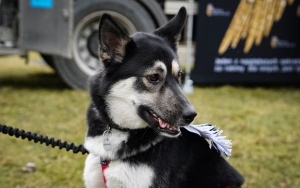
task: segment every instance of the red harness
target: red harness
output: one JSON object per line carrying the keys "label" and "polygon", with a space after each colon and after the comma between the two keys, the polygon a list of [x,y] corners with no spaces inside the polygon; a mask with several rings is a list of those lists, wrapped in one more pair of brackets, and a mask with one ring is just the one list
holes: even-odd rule
{"label": "red harness", "polygon": [[109,166],[110,161],[105,159],[100,158],[100,162],[102,170],[102,174],[104,181],[105,186],[106,186],[106,182],[107,182],[104,172]]}

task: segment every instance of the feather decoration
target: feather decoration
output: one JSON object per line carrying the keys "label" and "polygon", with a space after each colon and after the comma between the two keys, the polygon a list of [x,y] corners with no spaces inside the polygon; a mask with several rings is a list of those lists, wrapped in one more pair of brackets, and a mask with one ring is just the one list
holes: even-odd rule
{"label": "feather decoration", "polygon": [[216,150],[220,152],[221,155],[226,157],[226,158],[230,157],[232,149],[232,144],[230,139],[229,141],[226,137],[226,136],[221,135],[223,131],[217,128],[213,125],[209,124],[200,124],[198,125],[192,125],[184,126],[184,128],[191,132],[192,132],[201,136],[207,139],[210,148],[213,146]]}

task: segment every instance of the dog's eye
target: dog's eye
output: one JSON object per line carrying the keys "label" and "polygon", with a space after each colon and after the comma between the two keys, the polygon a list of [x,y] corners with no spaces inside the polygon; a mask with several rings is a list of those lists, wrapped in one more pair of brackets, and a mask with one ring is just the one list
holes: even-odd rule
{"label": "dog's eye", "polygon": [[147,78],[149,82],[154,83],[158,83],[159,81],[159,74],[151,74],[153,75],[148,75]]}

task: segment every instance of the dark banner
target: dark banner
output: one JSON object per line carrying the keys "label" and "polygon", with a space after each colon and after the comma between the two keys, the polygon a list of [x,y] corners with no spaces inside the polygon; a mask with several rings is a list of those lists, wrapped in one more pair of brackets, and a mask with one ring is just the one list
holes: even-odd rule
{"label": "dark banner", "polygon": [[195,84],[255,84],[272,83],[276,84],[293,83],[300,83],[300,1],[296,0],[233,0],[229,1],[211,0],[200,0],[199,5],[197,22],[196,61],[191,76]]}

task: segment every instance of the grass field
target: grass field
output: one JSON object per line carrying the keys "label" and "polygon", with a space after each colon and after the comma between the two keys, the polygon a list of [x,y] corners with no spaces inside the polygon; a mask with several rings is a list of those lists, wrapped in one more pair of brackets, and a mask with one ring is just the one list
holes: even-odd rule
{"label": "grass field", "polygon": [[[196,87],[194,94],[188,96],[199,113],[194,123],[201,123],[208,122],[216,125],[224,130],[224,134],[228,136],[233,142],[233,155],[229,160],[245,177],[246,181],[243,187],[252,188],[296,188],[300,186],[300,88],[271,88],[255,87],[250,88],[226,86],[220,87]],[[87,92],[68,89],[52,70],[39,62],[41,61],[37,55],[33,54],[29,65],[25,65],[23,60],[17,57],[0,57],[0,123],[9,125],[69,141],[79,144],[83,143],[86,128],[85,121],[85,113],[89,100]],[[25,141],[0,134],[0,187],[6,188],[65,187],[72,188],[83,187],[82,174],[85,156],[62,151],[31,142]],[[32,173],[25,173],[20,170],[28,162],[34,162],[37,166],[37,170]]]}

